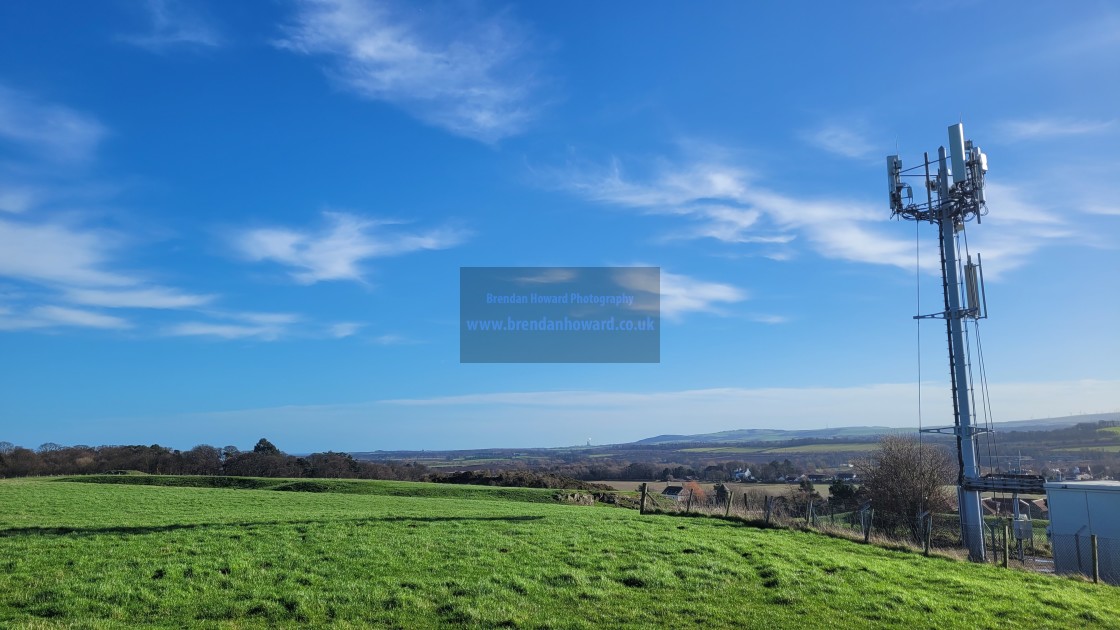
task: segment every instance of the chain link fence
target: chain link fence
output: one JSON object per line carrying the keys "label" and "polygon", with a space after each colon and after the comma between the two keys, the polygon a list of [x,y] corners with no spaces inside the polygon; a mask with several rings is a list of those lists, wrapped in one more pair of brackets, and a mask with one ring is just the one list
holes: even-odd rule
{"label": "chain link fence", "polygon": [[[735,492],[727,490],[700,491],[686,489],[673,497],[650,492],[644,503],[646,513],[714,516],[737,519],[759,526],[814,529],[826,534],[893,547],[966,559],[969,553],[961,541],[959,516],[955,514],[927,514],[915,519],[914,527],[903,526],[885,530],[869,504],[843,509],[828,500],[792,491],[784,495],[767,495],[760,491]],[[987,517],[982,529],[986,561],[1009,568],[1049,574],[1078,574],[1107,583],[1120,585],[1120,539],[1093,537],[1087,535],[1047,536],[1048,521]]]}
{"label": "chain link fence", "polygon": [[826,534],[893,547],[932,552],[960,557],[959,521],[954,515],[933,515],[930,528],[920,523],[884,530],[881,514],[878,519],[869,505],[841,506],[822,498],[793,490],[785,494],[769,495],[761,491],[735,492],[718,488],[710,491],[687,489],[669,496],[659,493],[649,492],[644,501],[646,513],[725,517],[737,519],[754,525],[784,528],[813,529]]}
{"label": "chain link fence", "polygon": [[1061,574],[1080,574],[1098,581],[1120,585],[1120,539],[1100,537],[1082,534],[1053,535],[1053,552],[1054,572]]}

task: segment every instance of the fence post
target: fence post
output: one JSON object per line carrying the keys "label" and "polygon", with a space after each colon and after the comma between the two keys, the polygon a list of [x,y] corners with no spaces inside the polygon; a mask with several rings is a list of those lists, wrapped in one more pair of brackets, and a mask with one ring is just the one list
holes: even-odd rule
{"label": "fence post", "polygon": [[730,508],[732,504],[734,496],[734,491],[729,491],[729,493],[725,509],[725,519],[729,514]]}
{"label": "fence post", "polygon": [[690,512],[690,510],[693,498],[693,490],[690,489],[688,498],[686,506],[686,514]]}
{"label": "fence post", "polygon": [[1094,583],[1099,583],[1098,543],[1098,539],[1096,534],[1091,534],[1090,538],[1092,559],[1092,575]]}
{"label": "fence post", "polygon": [[1076,556],[1078,565],[1078,572],[1083,574],[1084,572],[1083,564],[1082,560],[1080,542],[1080,533],[1074,533],[1075,552]]}
{"label": "fence post", "polygon": [[932,526],[933,516],[931,512],[926,518],[924,524],[924,555],[928,557],[930,552],[932,532]]}
{"label": "fence post", "polygon": [[770,524],[772,507],[772,500],[770,496],[764,496],[765,504],[765,521],[768,526]]}
{"label": "fence post", "polygon": [[917,526],[913,529],[917,544],[923,544],[924,536],[925,518],[928,512],[919,512],[915,518],[915,524]]}
{"label": "fence post", "polygon": [[1007,556],[1009,556],[1011,548],[1008,534],[1010,534],[1010,528],[1004,525],[1004,568],[1007,568]]}
{"label": "fence post", "polygon": [[647,483],[642,483],[640,488],[641,492],[640,507],[640,515],[645,515],[645,510],[647,495]]}
{"label": "fence post", "polygon": [[997,550],[996,531],[994,527],[989,527],[991,534],[991,546],[993,557],[993,563],[995,563]]}

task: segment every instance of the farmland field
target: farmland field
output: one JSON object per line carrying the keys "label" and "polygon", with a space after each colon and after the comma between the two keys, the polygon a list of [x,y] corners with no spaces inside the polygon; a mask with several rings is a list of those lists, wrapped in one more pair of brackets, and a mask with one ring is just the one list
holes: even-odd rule
{"label": "farmland field", "polygon": [[878,443],[838,443],[836,444],[813,444],[798,446],[792,446],[769,449],[763,452],[776,454],[797,453],[830,453],[835,452],[858,453],[869,453],[873,451],[878,447]]}
{"label": "farmland field", "polygon": [[[872,547],[807,532],[757,529],[718,519],[644,516],[623,508],[578,506],[554,502],[556,491],[377,482],[251,480],[236,488],[135,485],[132,479],[103,484],[36,479],[0,481],[0,625],[22,627],[292,627],[334,625],[344,627],[718,627],[857,627],[898,625],[915,627],[1120,627],[1120,598],[1115,588]],[[172,477],[168,483],[206,486],[209,479]]]}
{"label": "farmland field", "polygon": [[1116,453],[1120,453],[1120,445],[1104,445],[1100,446],[1084,446],[1060,448],[1055,449],[1056,451],[1063,452],[1093,452]]}
{"label": "farmland field", "polygon": [[727,454],[736,454],[757,453],[766,451],[765,447],[750,447],[728,446],[707,446],[701,447],[682,448],[680,452],[689,453]]}
{"label": "farmland field", "polygon": [[710,446],[683,448],[680,452],[689,453],[720,454],[752,454],[757,455],[778,454],[813,453],[838,453],[842,452],[859,453],[865,453],[873,451],[877,448],[877,443],[848,443],[824,443],[777,447],[749,446]]}

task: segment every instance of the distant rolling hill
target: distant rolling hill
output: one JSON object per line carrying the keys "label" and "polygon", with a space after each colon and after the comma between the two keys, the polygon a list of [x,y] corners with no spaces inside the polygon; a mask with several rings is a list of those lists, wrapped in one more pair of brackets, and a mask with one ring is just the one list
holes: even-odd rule
{"label": "distant rolling hill", "polygon": [[1038,419],[998,422],[993,425],[996,430],[1015,431],[1046,430],[1071,426],[1082,423],[1095,423],[1101,421],[1120,421],[1120,412],[1085,414]]}
{"label": "distant rolling hill", "polygon": [[680,443],[706,443],[781,442],[800,439],[872,438],[876,436],[904,431],[909,429],[883,427],[839,427],[835,428],[808,430],[747,429],[732,430],[706,434],[684,435],[662,435],[643,439],[632,443],[638,445],[650,445]]}
{"label": "distant rolling hill", "polygon": [[[881,435],[914,431],[916,427],[900,427],[862,426],[804,430],[750,429],[731,430],[713,433],[688,435],[661,435],[640,440],[631,443],[637,445],[656,445],[680,443],[711,443],[715,444],[734,443],[780,442],[807,439],[843,439],[874,438]],[[993,424],[995,431],[1013,431],[1046,430],[1099,421],[1120,421],[1120,412],[1113,412],[1048,418],[999,422]]]}
{"label": "distant rolling hill", "polygon": [[[473,469],[496,468],[508,465],[550,465],[581,458],[604,463],[611,460],[642,461],[659,461],[673,451],[688,457],[713,459],[733,454],[737,456],[785,453],[850,453],[874,450],[878,437],[887,434],[914,434],[916,427],[861,426],[804,430],[742,429],[703,434],[670,434],[651,437],[628,443],[587,446],[540,448],[520,448],[498,447],[479,449],[428,451],[351,451],[356,459],[375,461],[392,460],[410,460],[438,469]],[[1066,428],[1077,424],[1104,421],[1120,421],[1120,412],[1001,422],[993,426],[1004,447],[1027,450],[1035,444],[1035,437],[1023,436],[1032,442],[1019,444],[1011,431],[1047,431]],[[1090,443],[1072,442],[1061,444],[1069,457],[1076,456],[1075,450],[1099,446],[1099,437]],[[1108,441],[1106,448],[1120,447]],[[948,440],[947,435],[935,438]]]}

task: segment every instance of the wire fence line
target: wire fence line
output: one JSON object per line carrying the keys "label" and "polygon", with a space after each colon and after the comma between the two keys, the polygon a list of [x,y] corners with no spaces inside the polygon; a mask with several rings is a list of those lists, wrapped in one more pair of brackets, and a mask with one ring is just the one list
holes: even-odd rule
{"label": "wire fence line", "polygon": [[[869,504],[844,508],[818,497],[801,497],[796,493],[772,495],[748,491],[737,494],[730,490],[708,492],[684,491],[673,497],[648,492],[643,488],[642,513],[678,515],[700,515],[734,519],[756,526],[798,529],[812,529],[826,534],[884,546],[964,559],[968,557],[968,549],[960,540],[960,517],[955,514],[926,514],[911,527],[884,528]],[[1120,585],[1120,539],[1092,537],[1088,535],[1047,536],[1046,521],[989,517],[983,527],[987,562],[1009,568],[1041,573],[1062,575],[1079,574],[1096,581]]]}
{"label": "wire fence line", "polygon": [[[797,529],[813,529],[831,535],[895,547],[904,546],[911,549],[959,556],[959,536],[949,535],[941,524],[942,515],[937,515],[936,526],[928,529],[928,536],[914,536],[921,528],[917,524],[912,528],[907,528],[909,535],[886,530],[877,520],[874,510],[867,505],[844,507],[819,497],[799,497],[794,493],[783,495],[767,495],[760,492],[691,492],[687,490],[673,497],[649,493],[642,500],[642,512],[675,515],[701,515],[734,519],[758,526]],[[952,522],[954,528],[958,521],[953,517]]]}
{"label": "wire fence line", "polygon": [[1120,539],[1080,534],[1061,534],[1053,536],[1054,554],[1054,572],[1061,574],[1079,574],[1098,581],[1120,586]]}

